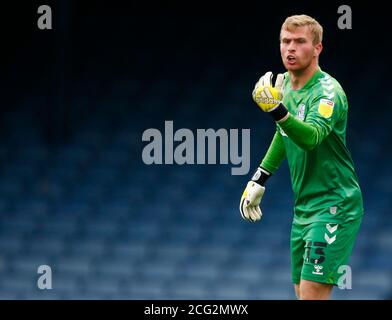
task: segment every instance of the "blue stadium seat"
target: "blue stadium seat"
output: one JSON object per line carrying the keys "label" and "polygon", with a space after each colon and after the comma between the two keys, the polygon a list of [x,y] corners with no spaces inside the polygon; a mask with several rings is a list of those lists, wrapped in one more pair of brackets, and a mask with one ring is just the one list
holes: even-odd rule
{"label": "blue stadium seat", "polygon": [[[231,165],[145,165],[141,156],[145,142],[141,141],[143,131],[152,127],[163,131],[164,120],[173,120],[175,129],[188,128],[194,132],[199,128],[251,128],[251,168],[257,165],[270,140],[274,128],[252,104],[250,94],[261,63],[256,55],[242,59],[242,52],[236,52],[239,63],[233,63],[230,55],[219,56],[218,60],[193,56],[194,47],[191,34],[179,43],[177,56],[168,56],[164,67],[154,60],[155,54],[146,48],[132,47],[135,64],[121,80],[115,74],[116,67],[129,68],[119,59],[113,59],[108,66],[98,64],[98,50],[88,50],[90,60],[86,61],[84,76],[75,72],[72,89],[74,95],[67,107],[71,134],[55,144],[47,143],[40,132],[42,124],[34,115],[36,108],[43,104],[43,97],[32,96],[21,102],[16,111],[4,114],[2,142],[0,146],[0,299],[295,299],[290,270],[290,231],[293,214],[293,197],[287,163],[268,182],[268,196],[264,197],[262,207],[264,214],[261,223],[253,224],[243,220],[238,212],[239,198],[249,176],[231,176]],[[347,136],[364,193],[365,214],[350,262],[353,272],[353,288],[349,290],[334,289],[333,297],[339,299],[384,299],[392,297],[392,244],[390,210],[392,203],[392,170],[388,167],[389,145],[392,134],[387,130],[390,110],[382,117],[358,111],[367,103],[375,103],[363,81],[354,79],[351,89],[363,93],[360,99],[354,94],[351,99],[353,107]],[[47,292],[36,289],[37,267],[45,263],[52,267],[54,291]],[[363,128],[364,118],[372,129],[371,136]],[[207,21],[199,26],[211,32],[213,26]],[[126,55],[129,44],[121,42]],[[243,67],[243,61],[252,64],[252,68]],[[194,64],[188,62],[189,55],[195,59]]]}

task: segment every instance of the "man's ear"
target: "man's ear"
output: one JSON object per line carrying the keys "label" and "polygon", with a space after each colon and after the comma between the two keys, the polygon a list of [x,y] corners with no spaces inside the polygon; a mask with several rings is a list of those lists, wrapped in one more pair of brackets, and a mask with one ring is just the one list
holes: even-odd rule
{"label": "man's ear", "polygon": [[314,56],[317,57],[319,56],[323,48],[323,46],[321,42],[317,44],[314,47]]}

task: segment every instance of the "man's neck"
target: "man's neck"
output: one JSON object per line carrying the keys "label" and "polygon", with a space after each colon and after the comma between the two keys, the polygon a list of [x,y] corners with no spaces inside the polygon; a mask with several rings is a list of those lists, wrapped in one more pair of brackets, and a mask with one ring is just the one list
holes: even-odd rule
{"label": "man's neck", "polygon": [[311,65],[307,68],[303,70],[297,71],[289,71],[291,86],[293,90],[298,90],[302,88],[312,77],[317,71],[319,68],[318,64],[314,64],[316,65]]}

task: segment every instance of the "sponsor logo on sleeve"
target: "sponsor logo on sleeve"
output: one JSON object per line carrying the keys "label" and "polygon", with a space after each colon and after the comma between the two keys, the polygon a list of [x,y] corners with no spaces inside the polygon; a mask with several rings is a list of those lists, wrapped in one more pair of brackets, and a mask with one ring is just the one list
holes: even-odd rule
{"label": "sponsor logo on sleeve", "polygon": [[318,107],[318,111],[320,115],[327,119],[331,117],[333,112],[334,106],[334,102],[330,100],[326,99],[321,99]]}

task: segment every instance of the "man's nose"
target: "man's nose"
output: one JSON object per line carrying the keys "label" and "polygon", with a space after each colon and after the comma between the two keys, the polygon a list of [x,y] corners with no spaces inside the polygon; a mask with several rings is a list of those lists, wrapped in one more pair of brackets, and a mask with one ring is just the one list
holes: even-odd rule
{"label": "man's nose", "polygon": [[297,49],[296,48],[295,44],[291,43],[288,45],[288,51],[293,52]]}

